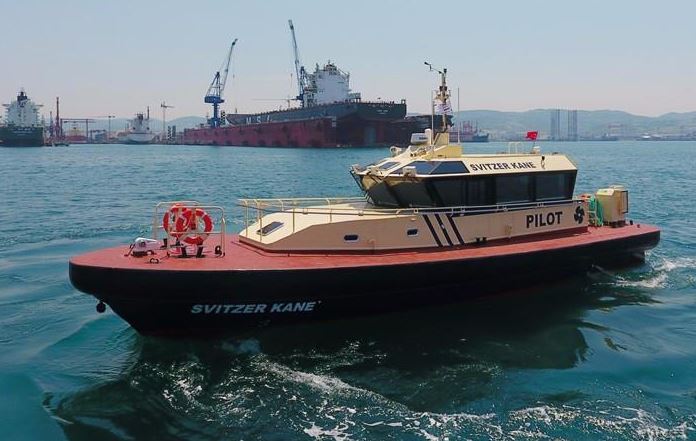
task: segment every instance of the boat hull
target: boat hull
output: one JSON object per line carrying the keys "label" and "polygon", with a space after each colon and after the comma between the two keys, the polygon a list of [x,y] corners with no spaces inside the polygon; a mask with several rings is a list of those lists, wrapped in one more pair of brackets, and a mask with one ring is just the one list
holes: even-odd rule
{"label": "boat hull", "polygon": [[240,114],[231,114],[226,117],[228,124],[216,128],[207,127],[184,130],[183,139],[184,144],[203,145],[278,147],[326,147],[349,146],[388,146],[407,143],[416,126],[405,120],[406,110],[406,103],[370,102],[342,102],[252,115]]}
{"label": "boat hull", "polygon": [[502,244],[472,245],[455,249],[354,255],[275,255],[254,250],[234,239],[229,254],[231,258],[177,259],[171,264],[133,263],[116,264],[123,255],[124,248],[109,249],[77,257],[70,262],[70,279],[76,287],[104,302],[141,334],[182,335],[240,333],[275,324],[387,312],[424,305],[461,301],[537,285],[574,275],[582,275],[595,265],[606,267],[641,262],[645,251],[658,245],[660,230],[649,226],[628,226],[614,229],[604,227],[601,234],[578,234],[562,237],[552,236]]}
{"label": "boat hull", "polygon": [[8,126],[0,126],[0,147],[39,147],[44,145],[44,131],[42,127],[30,127]]}

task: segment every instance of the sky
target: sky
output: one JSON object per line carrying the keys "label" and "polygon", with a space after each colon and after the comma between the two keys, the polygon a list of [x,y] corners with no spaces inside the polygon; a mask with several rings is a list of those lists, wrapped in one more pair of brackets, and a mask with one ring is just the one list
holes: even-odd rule
{"label": "sky", "polygon": [[448,68],[454,108],[520,111],[537,108],[614,109],[648,116],[696,110],[696,3],[692,1],[595,0],[455,1],[429,2],[423,0],[221,1],[72,1],[0,0],[0,102],[8,103],[22,86],[47,114],[54,106],[55,97],[60,95],[62,117],[130,117],[148,106],[159,116],[161,101],[173,106],[167,118],[211,113],[203,97],[233,38],[238,38],[223,106],[224,111],[255,112],[286,106],[285,98],[298,94],[291,77],[294,69],[288,18],[294,21],[301,59],[307,69],[330,60],[351,74],[351,87],[366,99],[407,100],[409,112],[429,113],[430,92],[439,80],[422,62]]}

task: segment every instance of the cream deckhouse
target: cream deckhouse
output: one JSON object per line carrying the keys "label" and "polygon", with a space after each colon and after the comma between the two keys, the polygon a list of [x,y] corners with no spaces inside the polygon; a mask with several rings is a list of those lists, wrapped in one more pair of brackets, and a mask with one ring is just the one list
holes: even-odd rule
{"label": "cream deckhouse", "polygon": [[[245,212],[245,228],[240,234],[240,241],[271,251],[356,251],[454,247],[528,235],[587,228],[596,211],[590,211],[588,197],[574,198],[573,194],[577,171],[575,164],[564,154],[542,152],[539,146],[533,145],[528,153],[512,152],[497,154],[464,154],[460,145],[450,143],[447,122],[443,114],[441,129],[412,135],[412,144],[406,149],[391,147],[392,156],[365,167],[353,165],[351,174],[365,194],[365,198],[344,199],[240,200]],[[627,193],[620,187],[604,202],[616,208],[620,215],[615,221],[622,222],[627,211]],[[438,96],[439,102],[447,102],[449,95],[444,70]]]}

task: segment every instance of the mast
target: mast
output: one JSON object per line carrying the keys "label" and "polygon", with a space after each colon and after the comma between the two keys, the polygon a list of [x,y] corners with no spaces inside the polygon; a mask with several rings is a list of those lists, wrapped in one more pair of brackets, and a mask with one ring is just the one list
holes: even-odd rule
{"label": "mast", "polygon": [[56,108],[55,127],[54,131],[56,139],[62,140],[63,137],[62,124],[60,117],[59,101],[59,97],[56,97]]}
{"label": "mast", "polygon": [[441,76],[441,83],[435,98],[441,103],[437,106],[442,114],[442,132],[448,132],[447,118],[447,114],[451,113],[451,107],[449,104],[450,93],[446,83],[447,67],[440,70],[432,66],[432,64],[427,61],[423,63],[428,66],[431,71],[436,71]]}

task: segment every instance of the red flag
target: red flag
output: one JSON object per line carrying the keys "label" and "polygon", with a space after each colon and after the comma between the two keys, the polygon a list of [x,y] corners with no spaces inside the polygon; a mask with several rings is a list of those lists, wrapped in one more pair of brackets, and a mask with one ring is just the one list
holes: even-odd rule
{"label": "red flag", "polygon": [[526,135],[526,139],[532,140],[536,140],[538,135],[538,131],[528,131]]}

